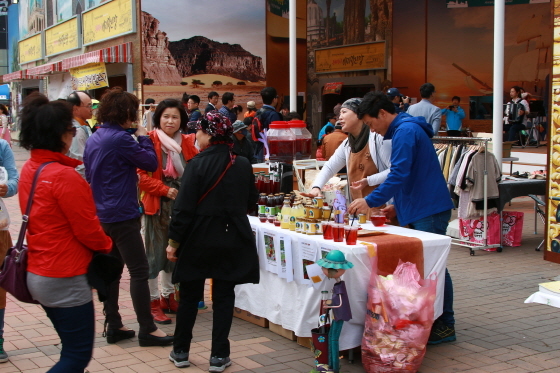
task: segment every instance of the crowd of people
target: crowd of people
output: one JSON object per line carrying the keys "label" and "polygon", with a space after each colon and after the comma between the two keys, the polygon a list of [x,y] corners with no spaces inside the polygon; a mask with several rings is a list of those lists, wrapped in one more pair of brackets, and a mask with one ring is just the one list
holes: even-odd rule
{"label": "crowd of people", "polygon": [[[18,176],[10,142],[0,138],[0,166],[6,168],[7,181],[0,184],[0,201],[18,193],[22,213],[29,200],[33,201],[27,236],[29,255],[27,282],[31,295],[41,304],[62,342],[61,358],[48,372],[83,372],[92,357],[95,328],[93,297],[87,274],[93,256],[106,253],[125,264],[130,276],[130,295],[139,326],[138,341],[140,346],[173,346],[168,358],[178,367],[187,367],[197,312],[204,304],[204,280],[212,277],[213,321],[210,372],[221,372],[231,365],[229,341],[237,283],[259,283],[259,266],[255,242],[247,216],[258,197],[251,165],[263,161],[262,133],[273,121],[299,119],[299,113],[277,111],[279,97],[275,87],[261,89],[262,108],[253,101],[246,102],[246,112],[231,92],[210,92],[204,112],[199,107],[201,100],[197,95],[184,95],[182,100],[168,98],[158,103],[149,97],[144,103],[145,112],[139,116],[140,103],[137,97],[117,87],[109,89],[98,102],[86,92],[74,91],[64,100],[50,101],[38,92],[28,96],[22,105],[20,143],[31,155]],[[307,195],[318,196],[329,179],[342,170],[347,173],[350,186],[350,213],[366,213],[376,209],[398,224],[427,232],[445,234],[453,206],[430,139],[437,134],[445,114],[448,136],[460,136],[464,114],[459,97],[453,97],[451,105],[442,109],[432,104],[435,87],[428,82],[420,87],[421,102],[413,104],[395,88],[366,94],[363,98],[351,98],[337,105],[319,133],[317,158],[327,160]],[[135,337],[136,332],[125,325],[119,311],[120,274],[110,285],[104,304],[105,321],[103,335],[110,344]],[[452,280],[446,270],[443,314],[435,322],[428,343],[435,344],[455,340]],[[515,137],[523,128],[529,108],[518,87],[511,88],[512,103],[506,107],[508,137]],[[0,363],[9,360],[2,339],[7,293],[0,288]],[[7,227],[0,227],[0,261],[12,243]],[[155,325],[172,323],[168,314],[176,314],[175,335],[168,335]],[[7,108],[0,106],[3,138],[7,130]],[[36,190],[31,191],[36,177]]]}

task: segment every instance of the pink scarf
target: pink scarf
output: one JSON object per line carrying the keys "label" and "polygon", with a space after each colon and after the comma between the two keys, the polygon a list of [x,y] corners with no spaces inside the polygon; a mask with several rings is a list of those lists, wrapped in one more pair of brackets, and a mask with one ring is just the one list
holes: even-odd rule
{"label": "pink scarf", "polygon": [[182,147],[181,149],[182,137],[180,131],[177,131],[173,137],[174,138],[169,137],[164,131],[160,129],[156,129],[156,133],[162,145],[162,150],[167,156],[167,160],[166,165],[163,171],[164,176],[169,177],[176,179],[182,177],[184,170],[183,165],[181,161],[181,156]]}

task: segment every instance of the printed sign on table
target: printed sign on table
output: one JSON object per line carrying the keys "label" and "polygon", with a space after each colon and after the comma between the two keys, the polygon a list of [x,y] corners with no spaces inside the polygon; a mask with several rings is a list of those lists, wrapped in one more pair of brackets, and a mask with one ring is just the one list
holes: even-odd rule
{"label": "printed sign on table", "polygon": [[270,272],[277,274],[279,274],[277,257],[279,256],[279,250],[276,237],[277,237],[277,233],[273,231],[267,229],[263,229],[262,234],[263,244],[265,256],[265,269]]}
{"label": "printed sign on table", "polygon": [[293,263],[292,252],[291,239],[289,235],[278,234],[275,238],[275,247],[279,248],[279,253],[276,258],[278,263],[278,274],[280,278],[285,278],[287,282],[291,282],[294,278],[293,269]]}

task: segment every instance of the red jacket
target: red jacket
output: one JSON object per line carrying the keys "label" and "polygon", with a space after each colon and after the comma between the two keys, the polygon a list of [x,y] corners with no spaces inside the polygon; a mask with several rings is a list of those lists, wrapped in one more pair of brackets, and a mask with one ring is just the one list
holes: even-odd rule
{"label": "red jacket", "polygon": [[90,187],[84,179],[76,172],[75,167],[83,162],[49,150],[38,149],[31,151],[31,157],[23,166],[19,183],[19,205],[24,215],[35,172],[42,163],[54,161],[43,169],[37,182],[27,230],[28,256],[28,271],[41,276],[60,278],[81,275],[86,273],[94,251],[109,253],[112,248],[112,241],[101,228]]}
{"label": "red jacket", "polygon": [[[147,215],[154,215],[158,213],[160,209],[161,197],[166,197],[170,188],[162,182],[163,177],[162,162],[162,146],[158,136],[155,130],[148,133],[153,142],[155,151],[158,159],[158,168],[154,173],[139,169],[137,170],[139,177],[139,189],[143,192],[141,199],[144,206],[144,213]],[[186,162],[192,158],[199,152],[195,145],[195,134],[186,135],[182,134],[182,153]]]}

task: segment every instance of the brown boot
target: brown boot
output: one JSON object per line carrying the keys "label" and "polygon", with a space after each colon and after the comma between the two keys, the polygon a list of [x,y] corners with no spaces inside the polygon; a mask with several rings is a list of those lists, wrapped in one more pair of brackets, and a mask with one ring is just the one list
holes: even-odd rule
{"label": "brown boot", "polygon": [[161,307],[165,313],[169,313],[173,314],[177,313],[179,304],[178,303],[175,298],[175,293],[172,293],[166,298],[162,296],[160,297],[160,301]]}
{"label": "brown boot", "polygon": [[162,324],[169,324],[171,323],[171,319],[166,316],[162,310],[159,299],[156,299],[151,301],[151,313],[153,317],[155,323]]}

